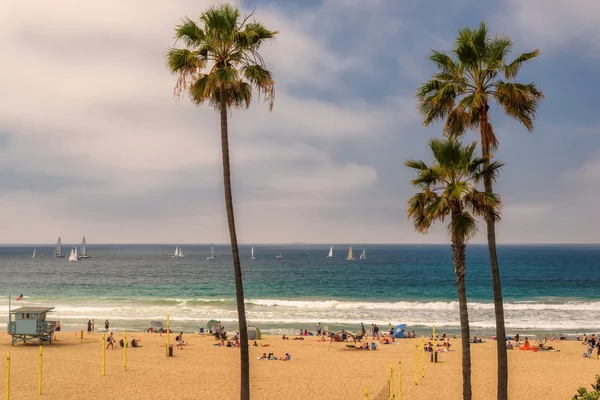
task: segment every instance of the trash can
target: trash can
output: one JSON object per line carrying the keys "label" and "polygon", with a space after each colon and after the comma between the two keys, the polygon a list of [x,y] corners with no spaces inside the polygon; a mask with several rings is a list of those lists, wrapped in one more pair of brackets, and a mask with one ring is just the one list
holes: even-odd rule
{"label": "trash can", "polygon": [[168,356],[171,357],[173,356],[173,347],[171,344],[168,349]]}

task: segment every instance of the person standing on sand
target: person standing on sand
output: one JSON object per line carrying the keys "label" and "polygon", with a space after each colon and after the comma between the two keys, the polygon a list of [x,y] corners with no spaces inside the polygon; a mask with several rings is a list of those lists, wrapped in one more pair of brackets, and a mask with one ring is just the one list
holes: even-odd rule
{"label": "person standing on sand", "polygon": [[95,330],[95,321],[93,318],[91,321],[91,331],[94,332]]}
{"label": "person standing on sand", "polygon": [[87,332],[90,333],[91,333],[92,329],[92,327],[91,329],[92,325],[91,320],[88,320],[87,327]]}
{"label": "person standing on sand", "polygon": [[59,331],[61,330],[60,321],[58,321],[56,322],[55,331]]}
{"label": "person standing on sand", "polygon": [[316,327],[317,336],[320,336],[321,334],[321,326],[320,322],[319,322]]}
{"label": "person standing on sand", "polygon": [[109,345],[114,351],[114,337],[112,331],[107,339],[107,343],[106,349],[108,349]]}
{"label": "person standing on sand", "polygon": [[110,324],[108,320],[105,320],[105,330],[108,331],[109,329]]}
{"label": "person standing on sand", "polygon": [[365,324],[361,322],[361,326],[360,331],[362,336],[365,337],[366,335],[366,331],[364,325]]}

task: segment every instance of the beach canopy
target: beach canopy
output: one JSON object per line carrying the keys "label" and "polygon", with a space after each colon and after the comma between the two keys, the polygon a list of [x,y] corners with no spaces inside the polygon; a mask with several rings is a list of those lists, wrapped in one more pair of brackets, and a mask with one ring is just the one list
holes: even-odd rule
{"label": "beach canopy", "polygon": [[248,326],[248,339],[251,340],[260,340],[262,337],[260,330],[255,326]]}
{"label": "beach canopy", "polygon": [[405,329],[407,324],[399,324],[394,327],[394,331],[393,336],[395,338],[405,338]]}
{"label": "beach canopy", "polygon": [[353,338],[355,349],[357,345],[357,339],[359,343],[362,337],[363,336],[359,334],[355,334],[342,330],[342,331],[335,333],[331,338],[330,344],[329,348],[330,348],[334,341],[343,341],[344,335],[346,335],[346,339],[349,335],[349,337]]}
{"label": "beach canopy", "polygon": [[209,331],[214,330],[218,325],[218,321],[212,319],[207,322],[207,326]]}

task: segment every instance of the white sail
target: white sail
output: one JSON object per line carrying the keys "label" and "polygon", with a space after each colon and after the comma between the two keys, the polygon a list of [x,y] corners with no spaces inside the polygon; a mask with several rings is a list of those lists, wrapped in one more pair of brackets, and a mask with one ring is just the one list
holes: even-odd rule
{"label": "white sail", "polygon": [[182,250],[182,248],[179,248],[178,255],[178,257],[183,258],[184,256]]}
{"label": "white sail", "polygon": [[210,256],[206,258],[208,259],[206,260],[213,260],[215,259],[214,252],[214,244],[211,244]]}
{"label": "white sail", "polygon": [[77,258],[76,253],[74,249],[72,249],[70,253],[69,259],[67,259],[71,262],[75,262],[78,261]]}
{"label": "white sail", "polygon": [[353,257],[352,246],[349,247],[349,248],[347,260],[350,260],[351,261],[356,259]]}
{"label": "white sail", "polygon": [[252,247],[251,250],[251,259],[255,259],[254,252],[254,247]]}
{"label": "white sail", "polygon": [[330,259],[334,258],[333,253],[333,248],[331,245],[327,258]]}
{"label": "white sail", "polygon": [[277,259],[281,259],[283,258],[283,254],[281,249],[280,252],[278,256],[276,256]]}
{"label": "white sail", "polygon": [[90,258],[90,256],[88,254],[86,241],[85,236],[84,236],[81,243],[81,251],[79,259],[80,258]]}
{"label": "white sail", "polygon": [[36,249],[34,249],[32,258],[36,258]]}
{"label": "white sail", "polygon": [[75,257],[78,261],[80,257],[79,255],[79,251],[78,247],[75,247],[75,253],[74,251]]}
{"label": "white sail", "polygon": [[175,251],[172,257],[174,258],[179,256],[179,247],[176,247]]}
{"label": "white sail", "polygon": [[361,260],[367,260],[366,250],[364,249],[363,249],[361,254],[359,258]]}
{"label": "white sail", "polygon": [[61,258],[65,256],[62,253],[62,248],[61,239],[59,236],[54,253],[54,257],[57,258]]}

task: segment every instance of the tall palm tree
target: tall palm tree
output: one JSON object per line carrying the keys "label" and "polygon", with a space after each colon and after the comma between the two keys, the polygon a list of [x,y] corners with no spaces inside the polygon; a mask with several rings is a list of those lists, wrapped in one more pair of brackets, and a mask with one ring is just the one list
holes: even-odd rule
{"label": "tall palm tree", "polygon": [[220,114],[220,126],[225,202],[231,243],[236,289],[236,298],[240,330],[241,378],[240,399],[250,399],[248,339],[242,276],[235,225],[230,174],[230,162],[228,138],[228,110],[235,108],[249,108],[253,94],[253,89],[257,89],[259,97],[262,93],[271,111],[274,103],[274,80],[259,52],[261,45],[267,41],[273,40],[278,32],[268,30],[263,24],[249,20],[254,13],[242,18],[238,9],[228,4],[224,4],[207,9],[201,14],[196,22],[186,17],[181,24],[176,26],[175,40],[183,42],[184,48],[169,48],[165,59],[170,70],[177,78],[174,94],[178,99],[187,91],[192,102],[198,105],[207,103],[215,108]]}
{"label": "tall palm tree", "polygon": [[405,165],[417,171],[417,178],[411,182],[420,192],[411,197],[408,203],[408,214],[418,232],[426,233],[434,222],[439,221],[443,222],[449,217],[448,231],[450,235],[460,314],[462,353],[463,399],[468,400],[472,399],[471,380],[470,334],[465,283],[466,261],[466,243],[477,231],[475,216],[491,215],[496,221],[499,217],[500,200],[495,194],[477,191],[476,186],[485,175],[494,178],[501,164],[496,161],[490,163],[486,157],[475,157],[476,142],[466,146],[453,139],[432,139],[429,144],[433,157],[433,163],[429,165],[422,161],[408,160]]}
{"label": "tall palm tree", "polygon": [[[492,99],[503,108],[506,114],[522,123],[529,131],[533,131],[533,123],[539,102],[544,96],[534,83],[525,84],[513,82],[523,64],[539,55],[539,50],[522,54],[508,64],[506,60],[511,51],[513,43],[507,36],[489,37],[486,25],[482,22],[478,29],[473,30],[467,27],[459,31],[455,46],[451,56],[442,51],[433,50],[429,58],[437,66],[438,72],[418,89],[419,111],[423,115],[425,127],[437,120],[445,120],[444,133],[450,137],[457,137],[463,134],[466,130],[479,128],[482,156],[490,161],[498,145],[489,117],[489,103]],[[485,217],[493,285],[496,326],[498,364],[498,377],[497,396],[498,400],[505,400],[508,396],[508,368],[506,346],[506,336],[501,284],[496,246],[495,221],[491,214]],[[493,193],[492,176],[484,176],[484,186],[487,194]]]}

